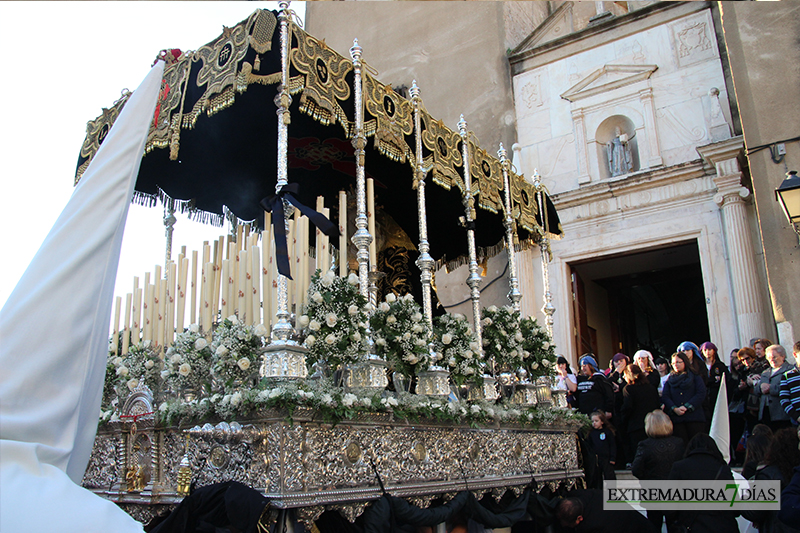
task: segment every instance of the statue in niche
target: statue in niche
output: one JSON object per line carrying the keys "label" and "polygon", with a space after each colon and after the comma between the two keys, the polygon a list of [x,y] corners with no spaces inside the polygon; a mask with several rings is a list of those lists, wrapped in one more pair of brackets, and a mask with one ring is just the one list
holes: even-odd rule
{"label": "statue in niche", "polygon": [[609,168],[612,177],[628,173],[633,170],[633,160],[631,148],[629,141],[628,135],[621,133],[619,126],[615,130],[615,136],[607,145],[607,149]]}

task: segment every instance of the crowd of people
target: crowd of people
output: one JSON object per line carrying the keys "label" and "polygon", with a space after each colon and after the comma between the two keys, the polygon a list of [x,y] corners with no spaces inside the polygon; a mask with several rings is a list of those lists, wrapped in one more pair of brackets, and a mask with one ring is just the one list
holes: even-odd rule
{"label": "crowd of people", "polygon": [[[631,359],[621,352],[613,356],[608,369],[602,370],[591,352],[580,357],[577,376],[564,357],[558,359],[557,386],[566,390],[570,405],[590,417],[593,426],[583,440],[583,456],[589,488],[601,488],[603,480],[616,479],[616,471],[627,469],[638,479],[733,479],[732,467],[742,467],[742,475],[747,479],[780,481],[784,503],[780,512],[745,512],[741,514],[760,533],[800,531],[800,509],[797,502],[800,492],[800,341],[793,346],[793,360],[789,359],[784,348],[765,339],[752,339],[751,345],[732,351],[730,368],[726,365],[711,341],[698,346],[691,342],[682,342],[668,359],[640,350]],[[665,522],[669,531],[712,531],[722,533],[740,531],[735,515],[730,512],[648,512],[647,517],[654,529],[660,531]],[[730,431],[730,450],[721,450],[709,433],[714,411],[727,412]],[[725,402],[726,409],[718,409],[717,401]],[[719,396],[724,383],[726,395]]]}

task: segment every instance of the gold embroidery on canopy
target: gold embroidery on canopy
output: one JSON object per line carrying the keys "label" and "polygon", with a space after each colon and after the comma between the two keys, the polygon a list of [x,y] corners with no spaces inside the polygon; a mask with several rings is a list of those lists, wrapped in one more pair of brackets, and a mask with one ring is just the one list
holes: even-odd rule
{"label": "gold embroidery on canopy", "polygon": [[347,136],[351,138],[353,127],[340,103],[350,97],[351,91],[345,77],[353,67],[351,62],[327,46],[324,41],[320,41],[309,35],[303,30],[292,25],[293,31],[297,38],[298,47],[291,50],[291,64],[301,73],[305,75],[305,79],[298,80],[303,84],[299,87],[295,86],[292,92],[302,90],[300,101],[300,110],[326,126],[338,122],[342,125]]}
{"label": "gold embroidery on canopy", "polygon": [[473,193],[476,183],[478,190],[478,206],[494,213],[500,212],[503,208],[501,193],[503,186],[502,168],[498,159],[493,157],[485,150],[479,147],[476,140],[470,136],[469,141],[471,158],[470,167],[470,172],[473,184]]}
{"label": "gold embroidery on canopy", "polygon": [[510,171],[509,175],[511,190],[512,216],[522,228],[533,234],[540,235],[542,231],[536,219],[538,212],[538,207],[535,194],[536,188],[521,177]]}
{"label": "gold embroidery on canopy", "polygon": [[433,173],[432,178],[434,183],[448,190],[455,186],[464,194],[465,188],[462,171],[463,165],[463,158],[459,146],[461,139],[460,135],[446,126],[443,121],[433,119],[425,109],[421,107],[421,119],[423,123],[422,142],[425,147],[432,152],[430,158]]}
{"label": "gold embroidery on canopy", "polygon": [[375,118],[374,145],[376,149],[391,159],[403,163],[408,162],[413,165],[414,155],[404,136],[413,134],[413,106],[409,101],[395,92],[390,85],[384,85],[374,78],[367,70],[363,75],[364,85],[364,102],[366,111]]}
{"label": "gold embroidery on canopy", "polygon": [[87,134],[80,151],[80,156],[88,159],[77,169],[74,185],[78,183],[99,148],[100,144],[104,141],[110,130],[132,93],[130,91],[124,90],[121,97],[114,104],[111,108],[103,108],[100,116],[94,120],[87,122]]}

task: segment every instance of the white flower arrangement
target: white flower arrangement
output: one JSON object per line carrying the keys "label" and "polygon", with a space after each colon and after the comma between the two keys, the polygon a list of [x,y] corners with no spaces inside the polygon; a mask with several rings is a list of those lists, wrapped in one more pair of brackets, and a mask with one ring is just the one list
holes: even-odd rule
{"label": "white flower arrangement", "polygon": [[469,322],[463,314],[446,314],[434,318],[433,346],[437,359],[436,363],[450,370],[451,379],[459,386],[470,382],[480,386],[482,382],[483,371],[481,365],[483,359],[475,336]]}
{"label": "white flower arrangement", "polygon": [[515,372],[520,366],[527,366],[526,361],[530,354],[523,347],[524,339],[519,336],[520,330],[520,314],[508,306],[502,307],[491,306],[482,310],[483,330],[483,342],[485,355],[487,362],[493,361],[496,371],[506,371]]}
{"label": "white flower arrangement", "polygon": [[119,405],[123,403],[125,399],[139,384],[141,379],[154,393],[159,390],[161,383],[159,376],[163,364],[150,343],[140,343],[129,347],[128,353],[123,356],[109,353],[104,384],[103,401],[103,407],[108,408],[116,395],[119,399]]}
{"label": "white flower arrangement", "polygon": [[543,328],[539,326],[535,318],[531,317],[526,317],[520,321],[520,331],[524,340],[522,343],[523,350],[530,354],[526,359],[525,366],[528,370],[531,381],[543,376],[552,376],[555,374],[556,362],[555,345],[553,345],[547,331]]}
{"label": "white flower arrangement", "polygon": [[259,356],[258,350],[262,347],[262,337],[254,332],[254,327],[242,323],[234,316],[224,320],[218,326],[214,332],[210,347],[213,352],[211,372],[216,381],[220,384],[226,393],[232,393],[237,389],[245,386],[253,374],[254,364]]}
{"label": "white flower arrangement", "polygon": [[428,345],[431,333],[429,326],[423,318],[420,305],[414,301],[413,296],[409,294],[399,298],[391,292],[369,319],[375,341],[376,354],[386,359],[395,371],[406,376],[413,376],[418,369],[427,369],[431,361]]}
{"label": "white flower arrangement", "polygon": [[211,378],[209,372],[212,354],[211,350],[205,338],[200,335],[199,328],[194,323],[177,336],[172,346],[165,351],[164,366],[161,376],[175,394],[184,389],[193,389],[198,395],[208,391]]}
{"label": "white flower arrangement", "polygon": [[309,368],[318,361],[325,361],[331,370],[335,370],[338,366],[356,363],[365,355],[366,322],[367,318],[365,310],[366,300],[359,292],[356,284],[351,283],[353,275],[343,278],[336,276],[330,271],[321,276],[319,269],[312,278],[309,290],[310,299],[305,315],[300,316],[297,322],[304,340],[304,344],[308,349],[306,361]]}

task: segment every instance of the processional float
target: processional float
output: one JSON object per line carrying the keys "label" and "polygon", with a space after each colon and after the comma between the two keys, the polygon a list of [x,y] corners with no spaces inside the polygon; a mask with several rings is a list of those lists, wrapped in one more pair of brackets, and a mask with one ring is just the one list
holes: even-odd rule
{"label": "processional float", "polygon": [[[549,386],[526,381],[526,376],[548,375],[553,353],[547,334],[528,318],[529,337],[539,339],[535,349],[524,343],[519,317],[521,295],[514,257],[521,244],[540,244],[544,269],[547,238],[560,235],[557,214],[539,179],[531,185],[515,172],[501,144],[497,159],[481,147],[462,116],[456,132],[428,113],[415,82],[407,98],[375,78],[356,40],[348,60],[300,29],[285,2],[279,12],[260,10],[196,51],[165,50],[160,54],[167,64],[136,187],[135,201],[147,205],[164,204],[168,240],[165,266],[127,296],[123,314],[117,299],[102,422],[84,484],[143,519],[184,496],[190,484],[235,479],[264,492],[277,510],[293,509],[309,526],[327,509],[337,509],[353,521],[384,489],[424,505],[467,488],[475,493],[520,491],[534,479],[556,486],[579,479],[574,431],[578,423],[569,412],[553,406]],[[434,269],[464,256],[474,318],[462,328],[464,344],[452,355],[457,335],[434,320]],[[385,225],[416,246],[419,280],[406,274],[405,285],[422,296],[417,314],[411,296],[396,298],[397,285],[379,269],[376,241],[376,187]],[[378,354],[388,342],[402,342],[389,334],[403,309],[409,311],[408,327],[421,339],[405,362],[416,367],[416,395],[401,390],[401,375],[387,392],[389,363]],[[176,210],[217,225],[232,221],[232,233],[189,257],[184,248],[175,263],[171,259],[171,231]],[[508,251],[511,290],[509,310],[481,309],[479,259],[489,248]],[[89,125],[79,160],[77,182],[126,102],[124,97]],[[345,342],[358,347],[354,359],[319,358],[310,373],[306,363],[326,342],[333,349]],[[336,304],[347,293],[353,302],[316,320],[310,310]],[[354,253],[348,252],[348,204],[355,204]],[[353,320],[346,340],[335,333],[348,314]],[[326,205],[339,210],[339,227],[329,221]],[[213,384],[194,378],[204,364]],[[319,271],[311,278],[310,239]],[[546,302],[547,328],[552,326],[552,303]],[[508,402],[498,405],[496,379]]]}

